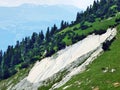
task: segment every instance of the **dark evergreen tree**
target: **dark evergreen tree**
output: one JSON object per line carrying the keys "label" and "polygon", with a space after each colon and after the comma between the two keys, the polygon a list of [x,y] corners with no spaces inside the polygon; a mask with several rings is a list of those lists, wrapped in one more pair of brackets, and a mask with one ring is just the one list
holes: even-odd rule
{"label": "dark evergreen tree", "polygon": [[64,29],[64,21],[62,19],[60,27],[61,30]]}
{"label": "dark evergreen tree", "polygon": [[32,43],[35,43],[38,37],[38,35],[35,31],[32,35],[31,40],[32,38]]}
{"label": "dark evergreen tree", "polygon": [[45,39],[47,43],[48,42],[50,41],[50,30],[48,26]]}
{"label": "dark evergreen tree", "polygon": [[43,31],[41,31],[40,36],[41,40],[43,41],[44,40],[44,36]]}
{"label": "dark evergreen tree", "polygon": [[58,29],[55,23],[54,25],[51,29],[50,34],[52,35],[56,33]]}
{"label": "dark evergreen tree", "polygon": [[41,31],[38,36],[37,42],[39,46],[40,45],[43,43],[44,37],[43,31]]}
{"label": "dark evergreen tree", "polygon": [[17,40],[15,48],[19,48],[20,42],[19,44],[19,40],[18,42]]}

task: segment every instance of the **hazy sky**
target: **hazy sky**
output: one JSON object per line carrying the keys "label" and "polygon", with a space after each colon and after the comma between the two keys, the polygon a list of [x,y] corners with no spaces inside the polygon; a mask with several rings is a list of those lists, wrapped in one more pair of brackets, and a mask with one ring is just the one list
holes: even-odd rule
{"label": "hazy sky", "polygon": [[64,5],[68,4],[66,5],[72,5],[83,9],[87,8],[85,7],[88,6],[93,3],[94,0],[0,0],[0,6],[16,6],[26,3],[41,4],[39,5],[43,4],[41,5],[46,4],[50,5],[61,4],[66,4]]}

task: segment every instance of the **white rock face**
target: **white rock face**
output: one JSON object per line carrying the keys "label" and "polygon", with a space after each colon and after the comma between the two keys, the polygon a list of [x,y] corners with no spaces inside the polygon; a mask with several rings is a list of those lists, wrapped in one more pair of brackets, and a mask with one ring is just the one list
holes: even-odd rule
{"label": "white rock face", "polygon": [[55,59],[51,58],[53,57],[43,59],[42,61],[36,63],[35,65],[30,72],[27,78],[27,80],[31,82],[32,83],[37,83],[46,79],[50,77],[61,70],[62,69],[64,68],[71,63],[76,60],[80,57],[91,51],[96,49],[96,48],[100,46],[100,44],[104,42],[111,34],[115,32],[115,29],[111,30],[112,29],[108,29],[106,33],[100,36],[101,35],[91,35],[86,38],[83,40],[59,52],[58,53],[58,57]]}
{"label": "white rock face", "polygon": [[[14,87],[14,89],[19,90],[21,90],[17,88],[23,87],[26,90],[28,90],[27,86],[25,87],[25,82],[28,83],[27,82],[31,83],[31,87],[33,87],[28,89],[30,90],[36,90],[32,84],[35,85],[37,85],[43,81],[47,80],[49,78],[53,77],[54,75],[62,70],[66,69],[70,69],[71,72],[66,75],[61,82],[55,84],[52,89],[57,88],[61,86],[67,82],[72,76],[84,70],[85,70],[85,66],[89,64],[91,62],[103,51],[102,49],[102,45],[106,40],[110,40],[114,38],[117,32],[115,28],[111,29],[108,29],[106,33],[101,35],[90,35],[86,38],[71,46],[64,48],[66,49],[61,50],[55,55],[51,57],[47,58],[44,59],[39,62],[38,60],[30,72],[28,76]],[[84,63],[78,67],[74,67],[78,64],[82,63],[83,61]],[[24,84],[21,84],[22,83]]]}

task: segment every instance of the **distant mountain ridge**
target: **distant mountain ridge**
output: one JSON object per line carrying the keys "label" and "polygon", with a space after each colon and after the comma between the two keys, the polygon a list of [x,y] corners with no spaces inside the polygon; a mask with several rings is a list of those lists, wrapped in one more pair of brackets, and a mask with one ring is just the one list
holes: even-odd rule
{"label": "distant mountain ridge", "polygon": [[[61,18],[61,19],[65,19],[66,21],[73,20],[75,16],[73,17],[72,15],[76,14],[75,15],[77,14],[75,13],[81,9],[75,8],[77,7],[66,5],[68,6],[64,5],[41,5],[27,4],[23,4],[23,5],[16,7],[0,7],[0,12],[2,12],[0,16],[0,20],[4,20],[3,21],[7,20],[7,21],[12,19],[13,22],[15,20],[20,22],[22,20],[26,20],[30,21],[41,20],[48,21],[54,18],[55,20]],[[71,12],[71,15],[70,16],[67,14],[70,14]],[[44,17],[46,16],[47,18]],[[72,17],[70,18],[68,17]],[[59,16],[56,16],[57,15]],[[47,17],[48,16],[50,17]]]}

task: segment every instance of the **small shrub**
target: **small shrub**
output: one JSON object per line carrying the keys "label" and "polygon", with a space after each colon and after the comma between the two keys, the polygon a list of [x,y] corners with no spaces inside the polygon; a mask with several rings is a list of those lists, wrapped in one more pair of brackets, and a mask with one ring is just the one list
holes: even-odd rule
{"label": "small shrub", "polygon": [[112,39],[111,41],[107,41],[103,43],[103,47],[102,47],[104,51],[107,51],[111,49],[109,48],[112,43],[115,39],[116,38]]}
{"label": "small shrub", "polygon": [[86,25],[81,25],[80,29],[81,28],[83,30],[84,30],[88,28],[90,27]]}
{"label": "small shrub", "polygon": [[75,27],[76,28],[73,28],[74,31],[79,29]]}

